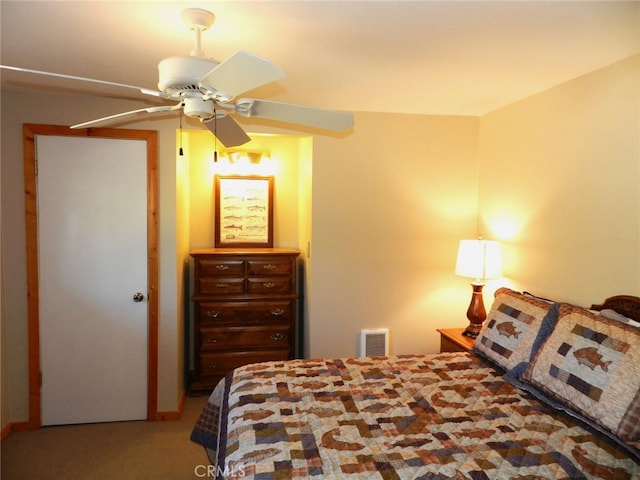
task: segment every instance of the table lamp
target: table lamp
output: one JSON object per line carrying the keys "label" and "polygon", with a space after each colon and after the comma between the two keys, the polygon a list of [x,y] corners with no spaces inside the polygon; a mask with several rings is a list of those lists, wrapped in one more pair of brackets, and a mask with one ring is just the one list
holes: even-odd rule
{"label": "table lamp", "polygon": [[483,240],[479,238],[474,240],[461,240],[459,245],[455,273],[460,276],[473,278],[471,301],[467,311],[467,317],[470,323],[462,334],[476,339],[486,317],[482,291],[486,280],[501,277],[501,254],[500,243],[496,241]]}

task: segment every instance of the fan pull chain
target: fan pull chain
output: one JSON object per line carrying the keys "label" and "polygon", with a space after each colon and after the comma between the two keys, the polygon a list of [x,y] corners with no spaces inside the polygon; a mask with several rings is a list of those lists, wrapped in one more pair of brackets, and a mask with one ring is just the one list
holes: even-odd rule
{"label": "fan pull chain", "polygon": [[179,137],[180,143],[179,152],[179,156],[183,156],[182,139],[182,133],[183,135],[182,126],[182,118],[183,112],[182,108],[180,108],[179,125]]}
{"label": "fan pull chain", "polygon": [[214,163],[217,163],[218,159],[217,142],[217,116],[215,107],[215,103],[214,105],[213,111],[214,115]]}

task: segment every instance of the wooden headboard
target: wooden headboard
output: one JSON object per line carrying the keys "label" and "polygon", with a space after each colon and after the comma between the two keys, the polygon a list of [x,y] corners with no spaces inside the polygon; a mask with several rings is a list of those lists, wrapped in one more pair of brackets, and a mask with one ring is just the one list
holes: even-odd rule
{"label": "wooden headboard", "polygon": [[601,305],[592,305],[590,309],[599,311],[606,309],[611,309],[629,318],[640,321],[640,297],[628,295],[617,295],[619,296],[608,297]]}

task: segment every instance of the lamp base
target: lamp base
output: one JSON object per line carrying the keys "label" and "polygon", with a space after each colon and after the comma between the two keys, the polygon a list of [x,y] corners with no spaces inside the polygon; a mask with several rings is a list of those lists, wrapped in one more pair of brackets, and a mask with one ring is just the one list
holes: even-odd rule
{"label": "lamp base", "polygon": [[475,339],[479,334],[481,329],[482,325],[473,324],[469,324],[463,332],[462,335]]}
{"label": "lamp base", "polygon": [[481,330],[483,322],[486,318],[486,312],[484,307],[482,290],[484,285],[479,283],[472,283],[471,285],[473,290],[470,304],[467,311],[467,317],[470,323],[462,334],[472,338],[476,338]]}

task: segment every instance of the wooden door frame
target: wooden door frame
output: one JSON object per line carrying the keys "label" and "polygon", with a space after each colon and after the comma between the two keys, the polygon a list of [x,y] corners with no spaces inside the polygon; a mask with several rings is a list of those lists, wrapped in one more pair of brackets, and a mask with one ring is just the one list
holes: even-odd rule
{"label": "wooden door frame", "polygon": [[23,135],[27,264],[28,316],[28,329],[29,429],[37,429],[41,427],[41,383],[40,360],[38,243],[36,135],[45,135],[107,138],[146,141],[147,167],[147,246],[148,278],[148,340],[147,407],[147,420],[156,420],[158,416],[157,404],[158,392],[158,275],[158,200],[157,195],[158,185],[157,132],[149,130],[136,130],[101,128],[74,129],[64,126],[33,124],[23,124]]}

